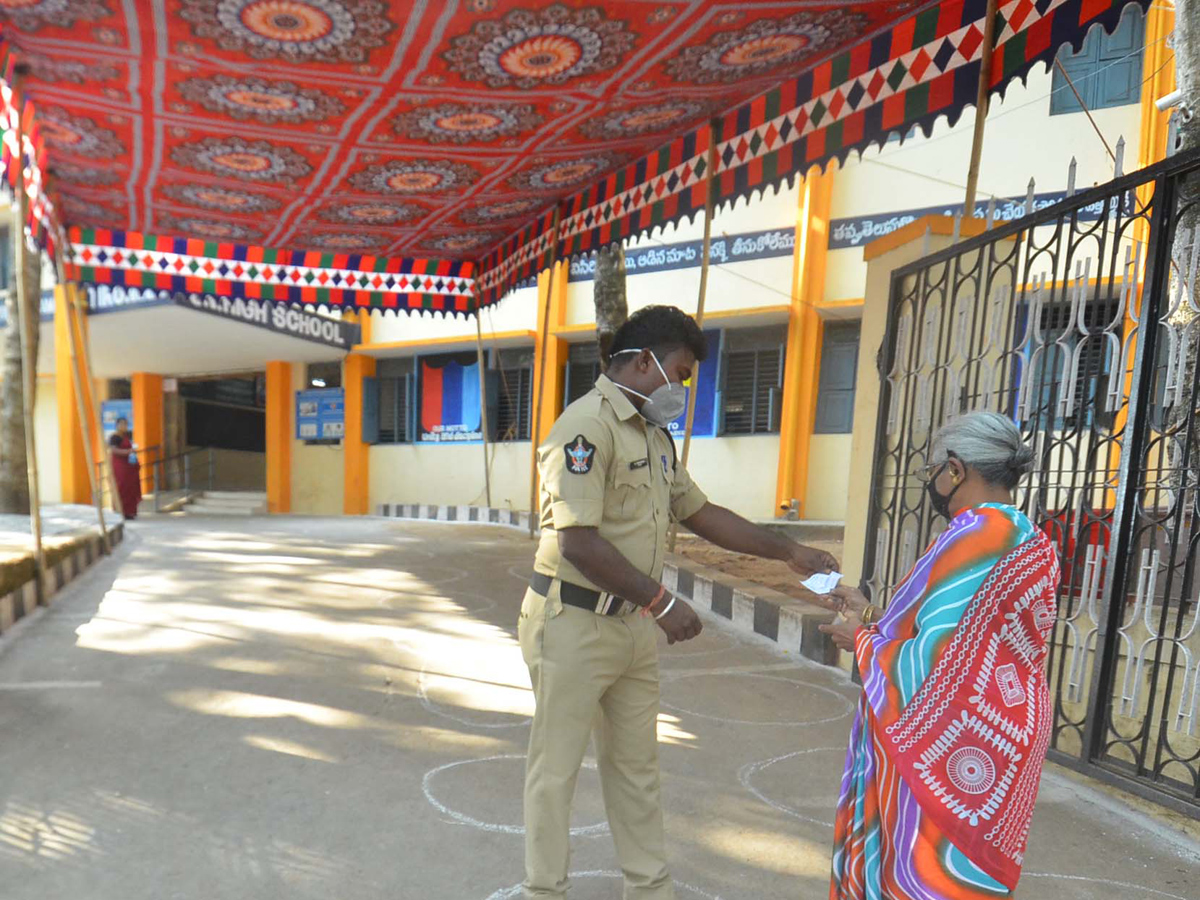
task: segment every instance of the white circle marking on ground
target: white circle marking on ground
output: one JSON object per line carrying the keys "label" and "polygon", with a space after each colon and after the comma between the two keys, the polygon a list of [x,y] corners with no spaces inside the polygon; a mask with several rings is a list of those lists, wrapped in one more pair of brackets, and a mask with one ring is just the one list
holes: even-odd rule
{"label": "white circle marking on ground", "polygon": [[[428,688],[429,675],[426,663],[422,661],[421,668],[417,678],[418,696],[423,707],[430,712],[465,726],[492,729],[503,729],[523,727],[532,722],[532,717],[522,715],[515,721],[496,723],[482,722],[458,715],[438,705],[429,697]],[[449,679],[454,676],[441,676]]]}
{"label": "white circle marking on ground", "polygon": [[1084,876],[1049,873],[1024,872],[1022,878],[1041,878],[1080,882],[1128,889],[1137,891],[1152,896],[1168,898],[1172,900],[1188,900],[1188,898],[1140,885],[1094,878]]}
{"label": "white circle marking on ground", "polygon": [[[572,872],[568,874],[568,879],[605,878],[623,878],[622,873],[614,871],[594,870],[590,871]],[[486,900],[511,900],[520,896],[524,888],[520,884],[498,890],[489,896]],[[675,888],[707,900],[723,900],[720,896],[712,894],[694,886],[678,881],[674,881]]]}
{"label": "white circle marking on ground", "polygon": [[[484,758],[463,760],[448,763],[427,772],[423,778],[423,792],[428,802],[437,810],[455,821],[487,832],[520,835],[524,835],[525,831],[524,826],[483,822],[458,811],[450,809],[433,795],[431,784],[438,775],[449,770],[472,764],[513,760],[526,760],[526,755],[504,754]],[[609,833],[609,825],[605,822],[570,828],[570,835],[577,837],[595,836]],[[596,763],[589,761],[585,761],[582,768],[595,769]]]}
{"label": "white circle marking on ground", "polygon": [[[836,715],[817,719],[765,721],[744,720],[700,712],[661,701],[661,707],[675,712],[730,724],[757,726],[776,726],[797,727],[823,724],[839,720],[852,713],[855,707],[846,697],[831,688],[804,681],[751,672],[732,673],[729,677],[755,678],[780,682],[799,688],[806,688],[832,697],[845,707],[844,711]],[[680,675],[672,680],[677,681],[687,678],[706,677],[717,673],[700,672]]]}
{"label": "white circle marking on ground", "polygon": [[[821,747],[800,750],[743,766],[738,773],[738,780],[744,788],[765,804],[787,815],[803,821],[828,827],[833,827],[834,823],[807,815],[783,803],[770,798],[752,784],[753,776],[771,766],[799,756],[821,752],[845,752],[845,748],[833,747]],[[836,809],[837,799],[836,795],[828,805]],[[812,805],[819,805],[816,800]]]}

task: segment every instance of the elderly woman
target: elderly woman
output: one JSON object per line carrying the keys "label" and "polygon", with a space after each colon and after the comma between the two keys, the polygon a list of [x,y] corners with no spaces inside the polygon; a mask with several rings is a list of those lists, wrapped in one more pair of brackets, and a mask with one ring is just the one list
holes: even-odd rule
{"label": "elderly woman", "polygon": [[852,729],[835,824],[830,900],[992,900],[1014,896],[1053,716],[1044,669],[1048,638],[1055,622],[1059,566],[1052,543],[1013,504],[1013,490],[1034,459],[1012,421],[995,413],[974,412],[949,421],[935,434],[927,464],[920,472],[934,510],[950,522],[895,590],[884,613],[852,587],[835,590],[843,616],[823,628],[841,648],[852,651],[865,688]]}

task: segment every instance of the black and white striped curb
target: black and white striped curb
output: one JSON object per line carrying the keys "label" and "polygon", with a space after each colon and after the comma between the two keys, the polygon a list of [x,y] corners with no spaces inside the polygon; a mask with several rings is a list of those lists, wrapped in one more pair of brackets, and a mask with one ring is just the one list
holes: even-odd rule
{"label": "black and white striped curb", "polygon": [[[786,651],[826,665],[838,665],[838,651],[827,636],[818,630],[819,625],[834,620],[832,612],[747,580],[736,578],[699,565],[678,554],[672,554],[664,567],[663,582],[668,589],[693,603],[731,621],[736,628],[770,639]],[[385,517],[431,521],[501,525],[528,531],[530,513],[511,510],[458,505],[444,506],[421,504],[381,504],[379,514]]]}
{"label": "black and white striped curb", "polygon": [[[97,534],[80,540],[69,554],[47,570],[46,599],[48,605],[52,595],[89,568],[104,556],[101,536]],[[35,580],[31,580],[0,598],[0,634],[7,632],[18,621],[35,610],[37,606],[37,593]],[[124,533],[123,522],[108,528],[113,547],[123,541]]]}

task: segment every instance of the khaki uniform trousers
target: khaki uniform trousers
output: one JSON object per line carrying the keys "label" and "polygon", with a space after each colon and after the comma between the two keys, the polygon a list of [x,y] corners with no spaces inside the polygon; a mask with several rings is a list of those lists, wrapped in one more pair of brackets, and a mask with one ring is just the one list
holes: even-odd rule
{"label": "khaki uniform trousers", "polygon": [[528,756],[524,801],[526,844],[526,898],[565,898],[568,885],[570,810],[583,757],[593,730],[605,808],[625,881],[625,900],[673,900],[675,894],[666,864],[657,743],[659,684],[656,623],[636,611],[622,616],[606,616],[560,603],[556,581],[547,599],[530,589],[525,595],[519,625],[520,646],[530,672],[536,703]]}

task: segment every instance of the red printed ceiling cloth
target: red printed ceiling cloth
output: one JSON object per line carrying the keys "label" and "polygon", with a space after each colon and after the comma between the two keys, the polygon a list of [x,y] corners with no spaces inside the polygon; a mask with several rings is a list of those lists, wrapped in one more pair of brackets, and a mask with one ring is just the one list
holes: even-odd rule
{"label": "red printed ceiling cloth", "polygon": [[[352,0],[0,0],[0,22],[30,70],[26,81],[58,195],[58,216],[97,252],[130,243],[166,247],[172,236],[221,247],[214,258],[237,261],[273,253],[306,271],[441,272],[449,260],[460,286],[490,304],[545,263],[552,244],[560,254],[581,253],[691,215],[705,206],[707,149],[716,123],[718,204],[759,190],[917,124],[928,128],[939,114],[953,119],[976,98],[986,0],[857,2],[452,0],[437,3]],[[1001,0],[992,81],[997,90],[1099,24],[1111,31],[1129,0]],[[336,290],[320,302],[396,307],[377,292]]]}

